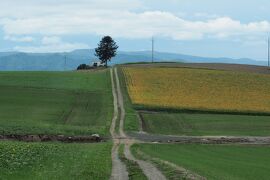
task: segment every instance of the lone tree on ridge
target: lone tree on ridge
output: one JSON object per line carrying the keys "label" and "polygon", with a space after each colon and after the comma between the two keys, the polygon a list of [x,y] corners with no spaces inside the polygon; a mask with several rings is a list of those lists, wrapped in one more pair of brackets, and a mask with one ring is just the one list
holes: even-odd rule
{"label": "lone tree on ridge", "polygon": [[98,45],[98,46],[95,50],[95,56],[96,56],[100,59],[101,63],[105,63],[106,68],[107,66],[107,62],[111,60],[111,58],[115,57],[117,55],[117,51],[118,47],[115,41],[109,36],[104,36]]}

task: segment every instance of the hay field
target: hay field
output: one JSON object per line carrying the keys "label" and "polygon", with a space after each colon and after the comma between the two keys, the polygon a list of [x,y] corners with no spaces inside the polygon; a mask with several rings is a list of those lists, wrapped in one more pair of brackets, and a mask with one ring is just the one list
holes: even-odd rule
{"label": "hay field", "polygon": [[128,87],[128,91],[133,104],[142,105],[146,107],[167,108],[210,111],[231,112],[270,113],[270,76],[265,74],[261,74],[238,72],[215,70],[184,68],[162,67],[123,67],[123,69]]}

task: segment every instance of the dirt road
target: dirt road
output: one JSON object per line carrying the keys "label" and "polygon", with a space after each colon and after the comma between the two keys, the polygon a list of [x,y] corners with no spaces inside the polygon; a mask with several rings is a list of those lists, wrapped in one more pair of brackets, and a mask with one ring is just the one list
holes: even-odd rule
{"label": "dirt road", "polygon": [[115,133],[116,120],[118,116],[119,112],[118,112],[117,93],[116,94],[115,84],[113,76],[113,71],[111,68],[110,74],[111,72],[112,91],[114,102],[114,112],[112,122],[110,129],[110,132],[113,139],[112,157],[112,169],[111,180],[128,180],[128,173],[125,165],[121,161],[119,158],[118,152],[120,143],[120,140],[116,138],[118,136],[116,132]]}
{"label": "dirt road", "polygon": [[125,111],[123,97],[120,85],[120,83],[118,75],[117,68],[114,69],[115,73],[115,79],[116,85],[117,97],[118,107],[120,110],[120,118],[119,129],[120,137],[125,138],[127,137],[124,131],[124,127]]}

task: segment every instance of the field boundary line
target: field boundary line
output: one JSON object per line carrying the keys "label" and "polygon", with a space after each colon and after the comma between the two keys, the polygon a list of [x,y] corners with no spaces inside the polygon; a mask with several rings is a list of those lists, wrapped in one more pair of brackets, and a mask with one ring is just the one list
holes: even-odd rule
{"label": "field boundary line", "polygon": [[218,136],[186,136],[166,135],[150,134],[146,133],[134,132],[129,132],[129,136],[133,138],[142,142],[149,143],[162,143],[166,144],[170,143],[177,144],[231,144],[256,145],[270,145],[270,136]]}
{"label": "field boundary line", "polygon": [[55,142],[74,143],[93,143],[104,142],[107,140],[103,138],[95,135],[87,136],[75,136],[57,135],[43,135],[45,134],[39,135],[30,135],[32,134],[24,135],[11,134],[7,135],[0,135],[0,140],[10,140],[28,142]]}
{"label": "field boundary line", "polygon": [[188,108],[190,109],[180,108],[167,107],[157,106],[151,106],[139,104],[132,104],[137,111],[143,113],[158,113],[162,112],[169,113],[179,113],[198,114],[210,114],[233,115],[238,115],[257,116],[270,116],[270,112],[266,112],[240,111],[233,111],[211,110],[205,109],[207,110],[201,109],[196,109]]}

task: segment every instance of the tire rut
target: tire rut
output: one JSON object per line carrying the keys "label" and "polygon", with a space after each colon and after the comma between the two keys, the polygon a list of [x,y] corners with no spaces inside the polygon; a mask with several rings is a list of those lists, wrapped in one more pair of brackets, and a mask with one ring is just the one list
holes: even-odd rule
{"label": "tire rut", "polygon": [[114,71],[115,69],[115,77],[116,83],[117,95],[118,101],[117,99],[119,110],[120,108],[120,119],[119,130],[120,136],[125,138],[127,137],[124,131],[124,124],[125,114],[125,110],[123,101],[123,97],[122,92],[120,87],[120,83],[117,70],[115,67]]}

